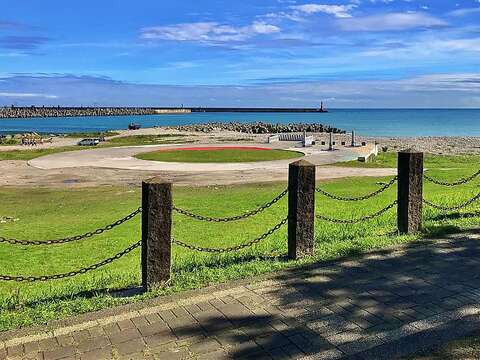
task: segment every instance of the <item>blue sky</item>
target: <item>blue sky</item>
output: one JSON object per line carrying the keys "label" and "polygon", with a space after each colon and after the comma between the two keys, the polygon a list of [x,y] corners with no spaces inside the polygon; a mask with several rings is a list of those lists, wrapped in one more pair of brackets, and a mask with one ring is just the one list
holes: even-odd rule
{"label": "blue sky", "polygon": [[0,0],[0,105],[50,105],[215,106],[317,106],[322,99],[331,107],[362,108],[389,107],[480,107],[480,0],[338,0],[334,1],[254,0],[230,1],[223,0],[179,1],[164,0],[120,1]]}

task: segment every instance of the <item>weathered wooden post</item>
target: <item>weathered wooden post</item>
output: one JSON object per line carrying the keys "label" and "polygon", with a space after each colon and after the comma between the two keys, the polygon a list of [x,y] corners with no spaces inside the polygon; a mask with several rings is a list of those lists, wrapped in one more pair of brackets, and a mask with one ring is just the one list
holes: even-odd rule
{"label": "weathered wooden post", "polygon": [[142,183],[142,283],[144,288],[149,289],[156,285],[164,283],[170,279],[171,263],[171,240],[172,218],[172,184],[159,179],[153,178]]}
{"label": "weathered wooden post", "polygon": [[288,223],[288,250],[289,258],[294,259],[298,259],[309,255],[313,255],[314,251],[315,237],[314,231],[315,217],[315,165],[303,160],[289,164],[289,181],[288,188],[289,192],[288,205],[289,205],[288,212],[289,216]]}
{"label": "weathered wooden post", "polygon": [[356,141],[355,130],[352,130],[352,134],[351,145],[352,147],[356,147]]}
{"label": "weathered wooden post", "polygon": [[333,133],[331,131],[329,134],[329,151],[333,151],[334,149]]}
{"label": "weathered wooden post", "polygon": [[423,189],[423,153],[407,150],[398,153],[398,204],[397,217],[398,229],[401,234],[405,234],[416,233],[422,229]]}

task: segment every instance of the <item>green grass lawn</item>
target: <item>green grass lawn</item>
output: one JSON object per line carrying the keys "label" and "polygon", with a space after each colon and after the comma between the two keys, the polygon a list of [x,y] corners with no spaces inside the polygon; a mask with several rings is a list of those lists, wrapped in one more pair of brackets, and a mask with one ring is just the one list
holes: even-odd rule
{"label": "green grass lawn", "polygon": [[[451,169],[470,167],[479,159],[479,155],[440,155],[424,154],[424,168],[428,170],[429,168],[436,169],[446,168]],[[356,160],[345,162],[341,162],[334,164],[335,166],[365,168],[397,168],[397,153],[388,152],[386,153],[379,153],[375,161],[363,163]]]}
{"label": "green grass lawn", "polygon": [[220,150],[212,150],[190,151],[186,150],[158,151],[139,154],[135,157],[144,160],[170,162],[201,163],[227,163],[245,162],[268,161],[290,159],[298,158],[304,156],[304,154],[300,152],[284,150],[256,150],[234,149],[222,149]]}
{"label": "green grass lawn", "polygon": [[[99,148],[107,147],[128,146],[147,145],[166,144],[192,142],[190,141],[186,141],[181,138],[185,135],[163,134],[161,135],[136,135],[111,139],[98,145]],[[27,161],[39,157],[62,152],[82,150],[92,149],[92,147],[86,146],[78,146],[68,146],[52,148],[30,148],[26,150],[22,150],[0,151],[0,161],[5,160],[23,160]],[[90,137],[95,137],[90,133],[85,133],[84,135],[90,134]]]}
{"label": "green grass lawn", "polygon": [[85,149],[85,147],[79,146],[63,146],[65,147],[47,148],[32,148],[28,150],[18,150],[4,151],[0,151],[0,161],[5,160],[22,160],[27,161],[39,157],[57,153],[70,151],[83,150]]}
{"label": "green grass lawn", "polygon": [[[430,208],[424,209],[425,229],[423,235],[395,236],[396,222],[394,210],[370,222],[357,225],[338,225],[316,221],[316,255],[300,261],[287,261],[284,256],[287,251],[287,231],[286,227],[256,246],[234,254],[205,254],[174,247],[172,281],[168,287],[130,297],[117,296],[111,291],[139,286],[141,282],[139,249],[112,264],[90,273],[69,279],[38,283],[20,283],[0,282],[0,331],[39,323],[116,305],[260,274],[359,253],[367,250],[420,239],[421,237],[460,231],[480,226],[480,217],[467,215],[480,210],[478,201],[474,206],[452,217],[439,216],[440,212]],[[141,193],[137,187],[106,187],[66,190],[4,187],[0,189],[1,215],[20,219],[15,222],[0,224],[0,236],[34,240],[42,240],[80,234],[110,223],[124,216],[140,205]],[[94,238],[76,243],[43,247],[28,247],[0,244],[1,275],[39,275],[65,272],[95,263],[113,255],[140,239],[140,216],[124,225]],[[177,206],[205,215],[220,217],[235,215],[254,208],[270,200],[286,188],[286,183],[201,187],[174,187],[174,200]],[[206,223],[175,215],[173,231],[175,238],[196,245],[210,247],[224,247],[240,244],[265,232],[287,215],[287,197],[256,217],[233,223]],[[378,197],[357,203],[336,202],[319,195],[316,202],[317,212],[327,216],[348,219],[375,212],[396,199],[396,185]],[[453,188],[445,188],[429,183],[425,183],[425,197],[439,204],[458,204],[478,194],[480,178],[468,184]],[[390,178],[356,178],[333,181],[317,185],[332,193],[348,196],[362,195],[378,189],[378,182],[386,182]],[[431,176],[451,180],[470,175],[478,168],[478,157],[469,162],[441,163],[441,167],[432,168]]]}

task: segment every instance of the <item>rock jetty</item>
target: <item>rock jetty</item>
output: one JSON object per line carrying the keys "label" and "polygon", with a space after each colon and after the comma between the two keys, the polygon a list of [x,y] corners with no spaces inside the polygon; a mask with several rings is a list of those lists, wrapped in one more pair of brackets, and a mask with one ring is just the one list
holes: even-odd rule
{"label": "rock jetty", "polygon": [[328,125],[312,123],[314,124],[302,123],[280,124],[275,124],[259,122],[253,123],[238,123],[234,122],[228,123],[218,123],[211,123],[188,125],[169,127],[169,129],[180,131],[210,133],[218,131],[230,131],[251,134],[264,134],[287,133],[297,133],[305,131],[311,133],[327,133],[331,132],[345,135],[346,131]]}
{"label": "rock jetty", "polygon": [[141,115],[148,115],[159,114],[158,109],[148,108],[111,107],[77,107],[73,108],[55,107],[35,107],[8,107],[0,108],[0,118],[27,118],[44,117],[70,117],[93,116],[118,116]]}

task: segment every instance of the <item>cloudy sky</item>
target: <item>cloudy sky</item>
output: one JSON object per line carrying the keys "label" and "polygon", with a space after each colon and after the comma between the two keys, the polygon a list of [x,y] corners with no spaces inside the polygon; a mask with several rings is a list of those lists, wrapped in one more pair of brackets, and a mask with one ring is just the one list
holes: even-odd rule
{"label": "cloudy sky", "polygon": [[221,106],[317,106],[322,99],[331,107],[346,108],[419,107],[480,107],[480,0],[325,0],[318,2],[287,0],[144,0],[140,1],[98,0],[67,1],[63,0],[0,0],[0,105],[44,105]]}

